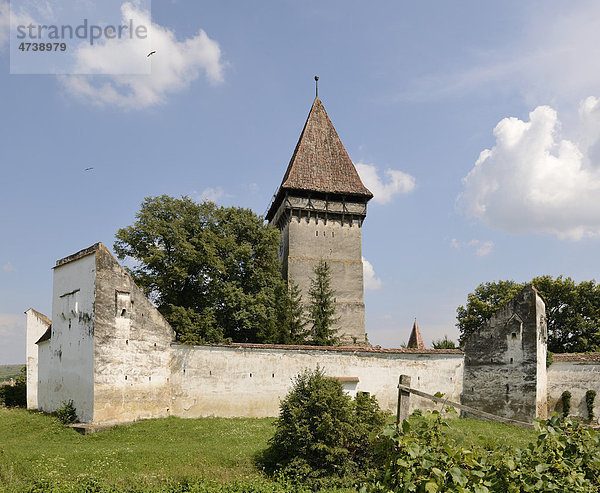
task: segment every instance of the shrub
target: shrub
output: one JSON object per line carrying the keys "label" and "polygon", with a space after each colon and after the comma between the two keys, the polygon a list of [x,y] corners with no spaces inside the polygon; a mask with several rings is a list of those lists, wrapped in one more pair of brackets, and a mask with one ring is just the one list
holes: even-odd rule
{"label": "shrub", "polygon": [[591,422],[594,418],[594,402],[596,395],[596,391],[591,389],[586,392],[585,397],[588,416],[588,418]]}
{"label": "shrub", "polygon": [[19,376],[16,377],[15,382],[13,386],[7,385],[0,387],[0,404],[3,404],[8,407],[26,407],[26,366],[22,366]]}
{"label": "shrub", "polygon": [[482,448],[458,444],[448,438],[444,430],[448,425],[437,411],[428,413],[417,421],[404,421],[401,430],[390,427],[383,432],[386,437],[381,443],[382,452],[386,458],[377,482],[364,488],[368,491],[455,492],[512,493],[546,491],[577,492],[596,492],[600,490],[600,435],[592,429],[566,419],[562,422],[556,415],[546,421],[536,421],[535,426],[538,433],[537,441],[522,450],[499,445]]}
{"label": "shrub", "polygon": [[353,400],[347,395],[338,381],[325,377],[323,370],[317,367],[314,371],[307,370],[296,377],[292,389],[281,403],[279,416],[275,424],[276,431],[261,459],[262,464],[269,473],[277,473],[318,488],[328,485],[354,483],[372,464],[374,447],[368,435],[376,435],[382,431],[385,420],[375,398],[363,393]]}
{"label": "shrub", "polygon": [[71,424],[77,422],[77,414],[72,399],[67,402],[63,402],[61,407],[56,411],[56,415],[60,422],[66,425]]}
{"label": "shrub", "polygon": [[567,417],[568,416],[570,412],[571,402],[571,393],[568,391],[564,391],[561,396],[563,417]]}

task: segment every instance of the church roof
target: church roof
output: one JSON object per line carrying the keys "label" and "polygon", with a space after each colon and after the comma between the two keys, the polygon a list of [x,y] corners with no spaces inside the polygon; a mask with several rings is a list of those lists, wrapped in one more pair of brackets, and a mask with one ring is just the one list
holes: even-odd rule
{"label": "church roof", "polygon": [[[279,189],[278,196],[285,190],[290,190],[360,196],[368,200],[374,196],[363,184],[322,103],[317,96],[314,101],[303,129]],[[279,206],[277,198],[267,216],[269,219],[275,212],[274,207]]]}
{"label": "church roof", "polygon": [[416,319],[415,319],[411,333],[409,339],[407,346],[409,348],[425,349],[425,345],[422,338]]}

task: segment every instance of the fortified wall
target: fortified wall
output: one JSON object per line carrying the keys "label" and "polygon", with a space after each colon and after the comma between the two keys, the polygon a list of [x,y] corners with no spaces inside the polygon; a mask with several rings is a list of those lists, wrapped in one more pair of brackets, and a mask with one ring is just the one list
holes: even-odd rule
{"label": "fortified wall", "polygon": [[[289,391],[294,377],[305,369],[323,368],[327,376],[338,379],[349,393],[368,392],[376,396],[383,410],[395,412],[399,374],[410,375],[415,386],[431,393],[443,392],[452,400],[459,400],[462,387],[463,354],[458,350],[427,350],[350,347],[285,346],[242,344],[210,346],[186,346],[175,343],[175,332],[134,283],[105,246],[99,243],[58,261],[54,269],[52,325],[37,342],[38,365],[39,369],[37,405],[29,406],[48,412],[55,411],[65,401],[72,400],[82,422],[107,423],[173,415],[183,417],[217,416],[228,417],[239,416],[264,417],[278,415],[280,401]],[[431,409],[436,405],[426,400],[413,399],[412,408]]]}
{"label": "fortified wall", "polygon": [[[562,412],[561,395],[566,389],[572,393],[571,414],[587,418],[585,393],[592,388],[600,395],[600,353],[582,354],[555,354],[550,368],[546,371],[546,332],[544,303],[532,286],[526,288],[469,338],[463,351],[454,350],[402,349],[356,346],[330,347],[242,344],[190,346],[177,343],[174,331],[119,264],[106,247],[99,243],[58,261],[54,269],[52,321],[34,310],[27,310],[28,407],[53,412],[66,401],[73,400],[80,421],[90,423],[130,422],[139,419],[171,416],[188,417],[265,417],[278,415],[280,401],[290,389],[294,378],[305,369],[322,368],[327,376],[339,380],[350,395],[367,392],[375,396],[384,410],[392,413],[396,411],[398,378],[402,374],[410,376],[413,387],[430,394],[442,393],[449,399],[496,415],[528,422],[547,413]],[[410,409],[439,409],[439,405],[413,395]],[[600,415],[598,397],[595,404],[595,416]],[[418,336],[416,321],[413,332]]]}

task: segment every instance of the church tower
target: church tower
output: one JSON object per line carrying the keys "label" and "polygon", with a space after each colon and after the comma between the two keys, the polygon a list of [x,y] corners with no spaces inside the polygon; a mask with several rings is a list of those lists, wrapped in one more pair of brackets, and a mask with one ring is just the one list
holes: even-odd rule
{"label": "church tower", "polygon": [[367,202],[374,196],[363,184],[317,94],[280,186],[266,216],[267,220],[281,230],[280,257],[284,277],[300,286],[304,302],[309,303],[308,292],[316,265],[323,259],[330,267],[335,298],[338,335],[343,344],[366,344],[362,256],[361,251],[361,231],[367,208]]}

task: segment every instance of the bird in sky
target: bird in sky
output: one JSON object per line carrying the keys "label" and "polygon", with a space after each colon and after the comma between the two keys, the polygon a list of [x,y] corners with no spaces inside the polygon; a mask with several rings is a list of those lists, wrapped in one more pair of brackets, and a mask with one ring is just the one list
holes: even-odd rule
{"label": "bird in sky", "polygon": [[89,171],[94,169],[94,167],[88,167],[87,169],[86,167],[84,171]]}
{"label": "bird in sky", "polygon": [[154,54],[156,53],[156,51],[152,51],[146,56],[149,57]]}

